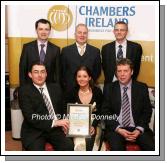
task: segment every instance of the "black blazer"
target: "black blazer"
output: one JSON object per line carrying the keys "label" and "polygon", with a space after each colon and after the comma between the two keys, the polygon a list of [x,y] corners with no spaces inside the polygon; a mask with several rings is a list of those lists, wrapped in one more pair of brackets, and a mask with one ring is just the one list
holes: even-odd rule
{"label": "black blazer", "polygon": [[80,56],[80,55],[77,48],[76,43],[75,43],[71,45],[63,48],[62,50],[61,57],[61,63],[62,75],[62,79],[63,87],[69,91],[70,90],[75,86],[75,80],[74,76],[75,72],[79,66],[83,65],[88,67],[91,70],[94,81],[96,81],[99,76],[101,73],[101,65],[100,50],[97,48],[88,44],[86,46],[85,54],[82,56]]}
{"label": "black blazer", "polygon": [[[95,114],[96,116],[100,116],[102,102],[103,100],[102,92],[100,88],[96,87],[95,86],[92,90],[92,98],[89,104],[94,104],[92,103],[96,102],[96,111],[95,111],[91,114]],[[82,104],[82,102],[80,100],[79,95],[78,97],[79,88],[76,87],[71,90],[72,91],[67,92],[66,97],[66,103],[75,103]],[[95,118],[92,124],[92,126],[96,127],[98,125],[99,119],[100,118]]]}
{"label": "black blazer", "polygon": [[[101,54],[102,52],[102,66],[104,73],[105,79],[105,83],[112,82],[115,73],[116,67],[116,54],[115,45],[115,41],[110,43],[109,43],[103,46],[102,49]],[[139,73],[141,61],[142,52],[142,48],[141,45],[134,42],[128,41],[127,39],[127,44],[126,57],[132,61],[134,65],[134,70],[132,78],[135,80],[136,80]]]}
{"label": "black blazer", "polygon": [[[41,119],[39,118],[35,118],[35,114],[42,117],[50,115],[49,114],[49,113],[42,96],[37,88],[32,84],[26,84],[28,85],[21,86],[19,89],[19,105],[22,111],[24,119],[21,130],[21,135],[22,141],[25,147],[29,145],[31,143],[39,136],[43,133],[51,130],[52,120],[48,118]],[[56,84],[47,84],[47,88],[55,111],[55,114],[59,114],[62,115],[64,111],[63,108],[64,103],[63,105],[62,93],[60,87]]]}
{"label": "black blazer", "polygon": [[[143,127],[145,130],[149,128],[148,124],[149,124],[152,112],[152,109],[150,101],[148,92],[148,88],[146,84],[140,82],[134,81],[133,80],[131,90],[131,94],[132,114],[134,121],[135,125]],[[113,116],[114,119],[105,121],[108,127],[106,128],[110,129],[115,130],[116,128],[119,124],[115,117],[118,117],[119,116],[121,108],[121,93],[120,86],[118,81],[114,81],[116,82],[106,84],[104,88],[104,101],[102,107],[102,114],[106,115],[110,115]]]}
{"label": "black blazer", "polygon": [[[22,53],[20,58],[19,69],[19,73],[20,85],[26,84],[27,83],[31,83],[31,79],[28,76],[28,71],[32,63],[35,62],[40,61],[38,48],[37,41],[38,40],[36,40],[29,43],[23,45],[23,48]],[[57,46],[48,41],[47,49],[46,52],[46,56],[44,62],[44,63],[46,66],[47,73],[47,77],[46,81],[49,82],[59,82],[60,78],[60,48]]]}

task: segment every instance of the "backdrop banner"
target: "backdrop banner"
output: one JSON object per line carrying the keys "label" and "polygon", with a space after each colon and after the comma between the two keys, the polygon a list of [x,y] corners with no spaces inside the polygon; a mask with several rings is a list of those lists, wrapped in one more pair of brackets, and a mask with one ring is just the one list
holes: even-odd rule
{"label": "backdrop banner", "polygon": [[[9,43],[8,41],[9,49],[8,53],[9,57],[9,61],[10,81],[11,87],[15,87],[19,85],[19,62],[22,48],[23,44],[33,40],[36,38],[35,23],[38,19],[43,18],[48,19],[52,25],[52,29],[50,37],[50,41],[61,47],[61,48],[68,45],[73,43],[75,41],[74,38],[75,27],[78,23],[82,23],[86,24],[89,30],[89,43],[101,49],[103,45],[114,40],[113,29],[114,24],[118,21],[124,21],[128,23],[129,28],[129,32],[127,38],[129,40],[137,42],[141,44],[143,48],[143,53],[140,73],[138,77],[138,80],[146,83],[150,86],[155,87],[155,19],[155,6],[150,4],[151,5],[134,5],[135,3],[107,1],[108,4],[100,5],[93,2],[87,3],[83,3],[83,5],[62,5],[58,4],[44,5],[7,5],[8,35]],[[103,83],[104,79],[103,72],[99,79],[99,83]]]}

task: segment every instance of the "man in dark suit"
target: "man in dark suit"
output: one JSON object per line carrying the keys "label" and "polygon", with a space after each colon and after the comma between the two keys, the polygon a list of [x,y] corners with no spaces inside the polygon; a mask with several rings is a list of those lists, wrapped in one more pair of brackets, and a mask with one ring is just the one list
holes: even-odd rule
{"label": "man in dark suit", "polygon": [[44,19],[38,19],[40,20],[36,21],[35,25],[37,36],[37,40],[31,42],[23,45],[23,48],[22,53],[20,58],[19,69],[19,75],[20,85],[22,85],[26,83],[30,83],[32,81],[31,80],[28,75],[28,68],[29,70],[31,64],[36,61],[40,61],[44,63],[46,67],[47,73],[48,74],[47,77],[46,81],[49,82],[58,82],[59,84],[60,67],[60,63],[59,59],[60,55],[60,48],[57,46],[48,41],[48,39],[51,29],[51,24],[48,20]]}
{"label": "man in dark suit", "polygon": [[102,114],[107,115],[109,119],[105,119],[107,132],[106,137],[109,142],[111,146],[111,150],[125,150],[125,145],[126,141],[135,142],[140,146],[142,150],[150,151],[154,150],[154,144],[153,133],[149,127],[150,117],[151,119],[152,109],[148,92],[148,88],[146,84],[131,79],[132,74],[133,76],[133,65],[129,59],[125,59],[125,58],[117,61],[116,71],[116,75],[119,80],[112,83],[106,84],[104,88],[104,102],[102,108]]}
{"label": "man in dark suit", "polygon": [[73,44],[62,49],[61,57],[62,75],[62,81],[64,89],[68,91],[75,86],[75,81],[74,76],[75,72],[79,66],[86,66],[91,70],[94,81],[98,81],[97,80],[101,73],[101,65],[100,50],[97,48],[88,44],[87,42],[88,36],[88,29],[85,24],[79,24],[76,26],[75,35],[76,43]]}
{"label": "man in dark suit", "polygon": [[142,53],[142,49],[141,45],[134,42],[130,41],[127,40],[126,37],[128,33],[128,25],[124,22],[120,21],[115,24],[113,33],[114,33],[116,40],[103,46],[102,49],[101,54],[102,52],[102,66],[104,73],[105,79],[105,83],[111,82],[117,80],[114,74],[115,73],[116,61],[118,59],[122,58],[126,58],[130,59],[133,63],[134,67],[134,72],[132,77],[135,81],[136,80],[140,70],[141,59]]}
{"label": "man in dark suit", "polygon": [[69,127],[69,122],[65,119],[60,119],[63,115],[63,102],[62,93],[60,88],[58,84],[52,83],[46,84],[45,82],[47,75],[46,69],[44,64],[39,62],[40,63],[33,63],[31,69],[28,74],[31,79],[32,79],[32,83],[28,84],[25,84],[19,88],[19,104],[23,114],[24,118],[21,131],[21,135],[22,143],[26,150],[41,151],[45,150],[45,143],[50,142],[53,146],[55,150],[62,151],[70,151],[74,148],[72,140],[66,137],[66,134]]}

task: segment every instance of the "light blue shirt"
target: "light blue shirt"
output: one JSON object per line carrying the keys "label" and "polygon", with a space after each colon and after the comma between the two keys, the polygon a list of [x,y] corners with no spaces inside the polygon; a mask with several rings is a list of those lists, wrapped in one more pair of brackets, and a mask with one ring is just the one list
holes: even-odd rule
{"label": "light blue shirt", "polygon": [[[135,126],[135,125],[132,113],[132,105],[131,98],[132,100],[131,95],[132,88],[131,90],[132,83],[132,80],[130,80],[130,81],[127,85],[123,85],[120,83],[121,98],[121,102],[122,101],[123,95],[124,90],[123,87],[128,87],[127,91],[128,99],[129,97],[130,109],[130,123],[129,127],[135,127],[141,131],[142,132],[144,132],[144,128],[140,126]],[[121,108],[120,113],[118,119],[119,125],[116,129],[120,127],[124,127],[122,124],[122,102],[121,104]]]}
{"label": "light blue shirt", "polygon": [[38,40],[37,39],[38,49],[40,55],[41,48],[41,44],[42,44],[46,45],[43,47],[43,49],[46,55],[47,45],[48,41],[47,41],[44,43],[43,43]]}

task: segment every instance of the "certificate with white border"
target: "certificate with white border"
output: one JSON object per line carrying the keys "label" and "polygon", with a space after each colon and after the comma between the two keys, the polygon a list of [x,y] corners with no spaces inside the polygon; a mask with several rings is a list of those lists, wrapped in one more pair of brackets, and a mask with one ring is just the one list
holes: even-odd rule
{"label": "certificate with white border", "polygon": [[67,136],[72,137],[80,136],[81,137],[90,137],[90,133],[91,117],[91,105],[77,104],[67,104],[67,111],[69,119],[70,124],[69,125],[69,129],[67,135]]}

